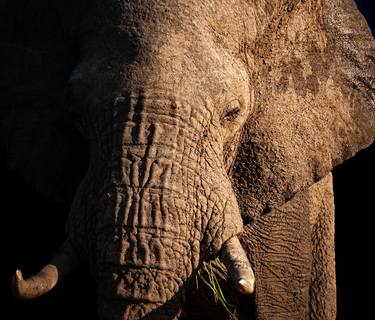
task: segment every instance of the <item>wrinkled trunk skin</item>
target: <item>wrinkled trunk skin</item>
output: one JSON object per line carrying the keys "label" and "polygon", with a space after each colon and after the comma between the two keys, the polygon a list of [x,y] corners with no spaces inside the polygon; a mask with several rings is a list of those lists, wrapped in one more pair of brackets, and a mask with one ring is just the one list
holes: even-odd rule
{"label": "wrinkled trunk skin", "polygon": [[231,187],[222,164],[221,152],[214,147],[218,144],[208,140],[206,117],[185,105],[183,114],[179,113],[183,105],[174,101],[146,98],[142,94],[123,97],[113,111],[109,127],[98,128],[97,144],[89,171],[77,194],[67,226],[68,234],[82,258],[88,261],[97,283],[99,313],[102,319],[173,319],[178,317],[184,300],[184,286],[207,252],[217,252],[224,241],[241,231],[242,224],[234,193],[228,193]]}

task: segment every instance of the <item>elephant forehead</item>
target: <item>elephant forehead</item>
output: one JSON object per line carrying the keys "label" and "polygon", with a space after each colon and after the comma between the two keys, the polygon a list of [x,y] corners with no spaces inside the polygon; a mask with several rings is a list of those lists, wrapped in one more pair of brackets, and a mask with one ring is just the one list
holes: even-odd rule
{"label": "elephant forehead", "polygon": [[[212,100],[219,105],[225,105],[234,99],[243,98],[243,104],[247,106],[249,99],[249,70],[251,70],[251,57],[248,45],[255,37],[256,32],[255,21],[256,16],[251,5],[240,0],[212,1],[205,3],[198,1],[134,1],[106,0],[99,3],[94,14],[90,14],[83,28],[96,29],[85,33],[87,40],[82,42],[84,57],[77,69],[83,78],[83,82],[91,83],[95,89],[90,92],[98,92],[101,82],[107,92],[108,83],[113,84],[114,90],[123,89],[158,88],[184,96],[190,101],[200,92],[207,98]],[[98,77],[103,80],[97,81]]]}
{"label": "elephant forehead", "polygon": [[241,0],[218,0],[204,1],[192,0],[188,1],[182,0],[140,0],[136,1],[122,0],[109,0],[97,1],[95,6],[99,24],[105,24],[129,26],[148,33],[150,28],[155,35],[161,31],[165,32],[168,30],[174,31],[183,27],[187,31],[201,26],[205,23],[214,23],[217,27],[221,26],[229,32],[233,32],[239,31],[245,20],[255,19],[250,11],[254,6],[251,1]]}
{"label": "elephant forehead", "polygon": [[[91,32],[103,35],[101,42],[105,42],[111,39],[115,39],[117,46],[132,44],[136,51],[143,46],[152,52],[162,47],[166,47],[177,44],[181,46],[185,43],[191,43],[190,47],[186,45],[182,46],[192,52],[204,43],[214,41],[219,47],[225,47],[230,51],[235,54],[242,50],[244,41],[251,42],[255,39],[257,30],[255,22],[257,18],[255,7],[248,2],[243,0],[203,1],[173,1],[169,0],[149,1],[104,0],[96,2],[93,12],[84,17],[81,26],[86,34]],[[203,51],[198,48],[199,53]],[[116,35],[120,34],[120,38]]]}
{"label": "elephant forehead", "polygon": [[[248,72],[242,61],[238,59],[224,48],[218,46],[214,43],[212,34],[207,33],[205,36],[198,34],[194,38],[182,33],[171,34],[165,35],[163,39],[148,43],[141,47],[131,63],[126,60],[122,63],[123,76],[125,84],[130,84],[131,88],[142,87],[149,87],[154,88],[163,83],[164,90],[169,90],[175,94],[185,96],[190,91],[195,95],[199,92],[211,92],[213,99],[224,91],[227,92],[235,89],[241,92],[248,91],[246,86],[249,82]],[[120,60],[126,58],[127,51],[119,51]],[[232,98],[236,98],[238,94],[234,94]]]}

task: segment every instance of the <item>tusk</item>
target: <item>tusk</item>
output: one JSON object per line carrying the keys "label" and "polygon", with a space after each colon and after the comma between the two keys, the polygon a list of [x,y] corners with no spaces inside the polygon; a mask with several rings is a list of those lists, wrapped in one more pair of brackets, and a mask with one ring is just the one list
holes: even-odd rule
{"label": "tusk", "polygon": [[57,267],[51,264],[48,264],[38,273],[25,280],[23,278],[22,272],[18,269],[13,277],[12,286],[13,295],[18,298],[24,300],[32,299],[37,297],[49,291],[56,285],[58,277],[58,272]]}
{"label": "tusk", "polygon": [[66,240],[59,250],[51,260],[41,271],[25,280],[20,270],[17,270],[12,280],[12,292],[15,297],[24,300],[33,299],[46,293],[52,289],[62,278],[73,270],[78,264],[78,258],[69,240]]}
{"label": "tusk", "polygon": [[244,250],[241,245],[239,240],[236,235],[225,242],[222,246],[221,250],[220,257],[222,261],[228,270],[228,272],[238,291],[244,294],[250,294],[254,292],[255,284],[255,280],[254,273]]}

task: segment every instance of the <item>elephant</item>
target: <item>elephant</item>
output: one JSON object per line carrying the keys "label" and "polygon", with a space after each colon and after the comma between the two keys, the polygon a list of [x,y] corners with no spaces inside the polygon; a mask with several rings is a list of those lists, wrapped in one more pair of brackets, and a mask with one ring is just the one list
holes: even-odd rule
{"label": "elephant", "polygon": [[10,168],[38,193],[57,200],[70,198],[82,160],[76,157],[77,149],[88,147],[88,168],[74,195],[66,225],[66,240],[50,261],[39,273],[25,279],[18,269],[12,281],[13,294],[22,299],[34,298],[50,290],[81,262],[87,264],[96,284],[99,318],[104,319],[176,319],[183,317],[199,318],[199,310],[183,311],[190,297],[189,286],[203,262],[220,256],[227,268],[234,286],[242,295],[243,307],[252,309],[243,318],[268,319],[335,319],[336,305],[332,169],[371,144],[375,136],[375,58],[375,42],[365,21],[352,0],[214,0],[210,1],[130,0],[33,0],[0,0],[1,58],[1,144]]}

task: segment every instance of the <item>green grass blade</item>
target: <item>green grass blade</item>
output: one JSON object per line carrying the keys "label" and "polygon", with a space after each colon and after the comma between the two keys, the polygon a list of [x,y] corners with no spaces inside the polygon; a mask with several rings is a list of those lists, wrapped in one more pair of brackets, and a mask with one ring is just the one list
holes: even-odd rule
{"label": "green grass blade", "polygon": [[225,294],[220,284],[220,279],[226,281],[228,280],[228,275],[227,270],[223,263],[217,258],[215,260],[207,262],[203,262],[203,265],[197,274],[202,281],[211,291],[213,295],[215,303],[219,303],[223,306],[226,311],[228,315],[230,320],[238,320],[237,311],[237,306],[233,304],[229,303],[225,296]]}

